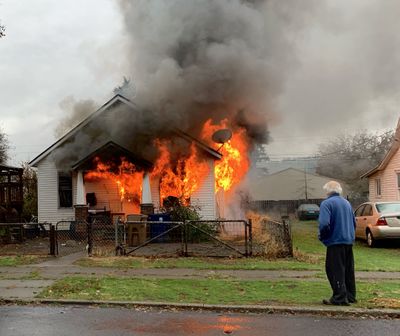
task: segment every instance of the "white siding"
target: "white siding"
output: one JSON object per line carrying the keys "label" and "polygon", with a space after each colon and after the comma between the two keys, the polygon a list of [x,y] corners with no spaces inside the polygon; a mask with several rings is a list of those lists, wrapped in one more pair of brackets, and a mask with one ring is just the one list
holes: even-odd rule
{"label": "white siding", "polygon": [[[55,224],[59,221],[64,220],[74,220],[74,208],[59,208],[58,185],[58,173],[55,165],[52,159],[48,156],[38,163],[38,170],[37,174],[38,178],[38,218],[40,222],[49,222]],[[73,199],[75,199],[76,192],[76,188],[73,188]]]}
{"label": "white siding", "polygon": [[216,208],[215,187],[214,164],[214,160],[210,159],[208,160],[210,171],[208,175],[203,182],[199,189],[192,195],[191,200],[191,204],[200,207],[200,214],[203,219],[207,220],[207,219],[211,220],[216,218]]}
{"label": "white siding", "polygon": [[[390,160],[384,170],[380,171],[373,175],[369,177],[369,197],[370,201],[395,201],[400,200],[398,187],[397,182],[397,173],[400,173],[400,150],[397,151]],[[376,192],[376,186],[375,181],[379,177],[381,180],[381,197],[377,197]]]}

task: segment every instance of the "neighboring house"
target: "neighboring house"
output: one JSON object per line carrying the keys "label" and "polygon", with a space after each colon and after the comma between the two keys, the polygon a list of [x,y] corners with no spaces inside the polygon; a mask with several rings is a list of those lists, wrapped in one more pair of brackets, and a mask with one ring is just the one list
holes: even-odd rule
{"label": "neighboring house", "polygon": [[[319,204],[322,200],[326,198],[326,194],[322,187],[328,182],[332,180],[332,178],[315,174],[307,173],[301,170],[293,168],[290,168],[268,175],[249,178],[248,184],[249,195],[254,209],[269,212],[267,211],[275,210],[281,213],[293,213],[298,206],[303,203],[314,203]],[[343,189],[343,196],[346,197],[348,193],[348,188],[344,182],[339,181]]]}
{"label": "neighboring house", "polygon": [[393,143],[391,147],[384,157],[380,164],[376,167],[362,175],[361,178],[368,178],[369,184],[369,201],[373,202],[378,201],[395,201],[400,200],[400,154],[399,150],[400,146],[400,118],[396,130]]}
{"label": "neighboring house", "polygon": [[[105,209],[111,213],[125,215],[142,211],[142,204],[147,210],[149,205],[157,210],[161,205],[160,194],[160,179],[151,175],[151,171],[154,164],[147,159],[145,150],[139,149],[153,146],[151,142],[140,144],[126,142],[127,137],[117,130],[118,124],[124,121],[127,116],[134,118],[134,113],[139,113],[137,106],[121,95],[118,94],[30,162],[30,165],[37,168],[38,186],[38,218],[40,222],[47,222],[56,223],[63,220],[74,220],[78,216],[80,208],[89,206],[89,209]],[[199,207],[202,218],[207,219],[214,219],[218,216],[215,192],[214,161],[221,159],[221,154],[185,133],[176,130],[176,137],[189,148],[193,143],[203,155],[209,168],[209,172],[198,189],[190,196],[190,203]],[[94,160],[98,157],[105,161],[109,159],[122,158],[135,166],[139,171],[139,182],[130,182],[138,184],[135,188],[141,192],[141,201],[137,201],[138,197],[131,195],[122,199],[115,181],[108,179],[99,178],[89,179],[87,174],[93,170]],[[133,203],[141,203],[139,207]]]}
{"label": "neighboring house", "polygon": [[[331,180],[332,178],[309,173],[293,168],[289,168],[263,177],[249,179],[249,189],[250,195],[253,200],[270,200],[274,201],[289,200],[322,199],[327,198],[322,186]],[[347,186],[341,182],[344,191],[342,195],[347,196]]]}

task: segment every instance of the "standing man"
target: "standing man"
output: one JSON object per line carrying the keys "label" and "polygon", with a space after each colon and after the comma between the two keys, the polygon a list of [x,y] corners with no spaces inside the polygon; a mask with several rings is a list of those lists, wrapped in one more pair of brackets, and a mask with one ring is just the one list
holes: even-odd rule
{"label": "standing man", "polygon": [[328,198],[322,202],[320,207],[319,224],[319,239],[327,248],[325,265],[327,277],[330,283],[333,293],[330,299],[324,299],[323,303],[329,305],[348,305],[356,302],[356,292],[354,268],[354,260],[352,246],[355,239],[355,227],[356,223],[352,208],[349,202],[341,196],[342,190],[341,185],[335,181],[330,181],[323,186]]}

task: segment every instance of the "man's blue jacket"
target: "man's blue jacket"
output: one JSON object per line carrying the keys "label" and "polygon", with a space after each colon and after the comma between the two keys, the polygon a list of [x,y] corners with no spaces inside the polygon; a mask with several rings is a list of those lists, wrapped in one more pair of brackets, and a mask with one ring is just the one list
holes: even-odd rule
{"label": "man's blue jacket", "polygon": [[338,194],[334,193],[321,203],[320,207],[319,222],[319,240],[326,246],[341,244],[353,244],[355,237],[355,230],[356,222],[352,208],[349,202]]}

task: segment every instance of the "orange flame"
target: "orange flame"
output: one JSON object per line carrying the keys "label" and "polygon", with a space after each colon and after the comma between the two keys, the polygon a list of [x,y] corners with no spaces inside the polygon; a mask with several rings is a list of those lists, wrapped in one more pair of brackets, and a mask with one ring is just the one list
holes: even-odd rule
{"label": "orange flame", "polygon": [[[250,161],[248,155],[248,143],[246,139],[246,135],[245,130],[242,128],[232,134],[232,138],[227,142],[222,145],[220,145],[218,150],[223,156],[221,160],[216,162],[214,170],[215,174],[215,183],[216,193],[220,190],[228,191],[230,190],[241,181],[247,172],[250,166]],[[209,144],[214,132],[222,128],[227,128],[229,122],[225,119],[218,125],[212,124],[211,118],[203,125],[202,135],[202,139]],[[217,148],[216,144],[212,145],[216,150]]]}
{"label": "orange flame", "polygon": [[159,148],[160,155],[151,174],[151,177],[160,177],[160,199],[163,200],[169,196],[173,196],[181,200],[184,204],[188,204],[188,201],[194,192],[200,187],[201,183],[205,178],[209,172],[209,167],[206,161],[201,158],[194,143],[191,145],[189,157],[181,158],[176,162],[172,162],[169,147],[170,143],[166,141],[155,140],[155,145]]}
{"label": "orange flame", "polygon": [[121,158],[121,164],[117,167],[113,167],[113,165],[101,162],[97,156],[94,160],[96,167],[94,170],[90,171],[85,174],[85,179],[89,181],[98,179],[111,180],[115,182],[118,188],[121,202],[126,199],[129,202],[134,202],[140,204],[143,176],[143,172],[137,170],[134,164],[128,162],[125,158]]}

